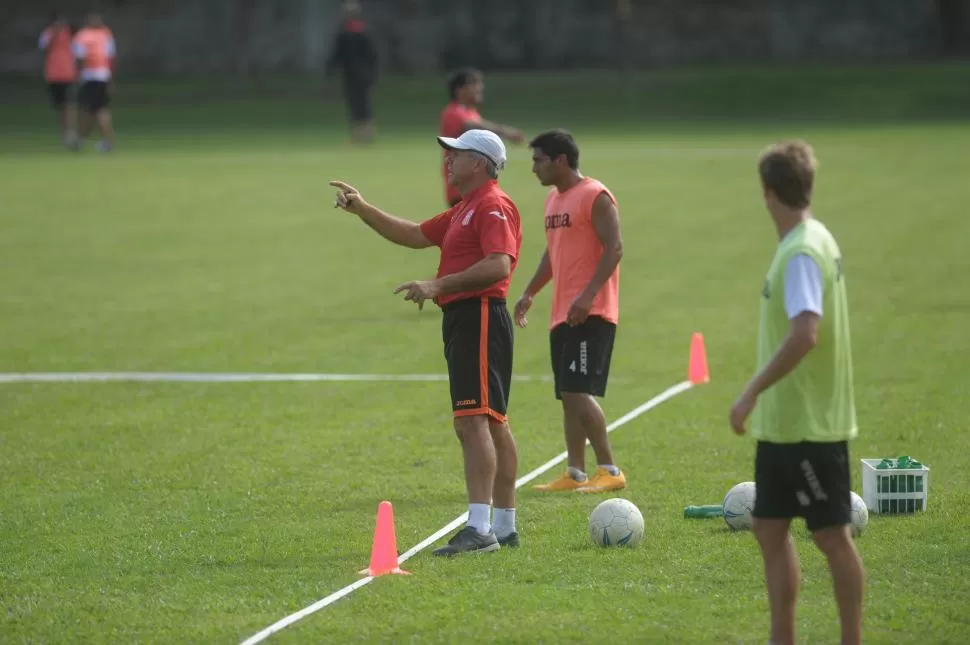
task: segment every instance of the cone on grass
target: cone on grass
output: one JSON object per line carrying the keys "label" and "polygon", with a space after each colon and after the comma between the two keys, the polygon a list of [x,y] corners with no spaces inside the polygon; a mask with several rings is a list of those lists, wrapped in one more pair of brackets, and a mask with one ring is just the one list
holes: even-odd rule
{"label": "cone on grass", "polygon": [[408,574],[409,572],[400,569],[399,565],[392,506],[389,501],[382,501],[378,506],[377,521],[374,534],[370,564],[368,568],[360,571],[360,573],[373,577],[389,574]]}
{"label": "cone on grass", "polygon": [[688,376],[690,383],[695,385],[708,383],[710,379],[707,362],[706,352],[703,334],[699,332],[695,332],[692,337],[691,342],[689,362],[689,372]]}

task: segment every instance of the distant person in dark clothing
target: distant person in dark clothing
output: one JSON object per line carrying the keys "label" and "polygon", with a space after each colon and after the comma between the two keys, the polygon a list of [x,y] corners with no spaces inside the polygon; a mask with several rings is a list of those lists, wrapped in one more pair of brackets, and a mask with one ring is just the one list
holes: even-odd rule
{"label": "distant person in dark clothing", "polygon": [[326,66],[327,75],[331,74],[339,66],[342,72],[345,100],[348,106],[353,141],[359,143],[369,142],[374,135],[373,113],[370,94],[377,77],[377,54],[373,42],[361,17],[361,7],[357,1],[346,1],[342,8],[342,24]]}

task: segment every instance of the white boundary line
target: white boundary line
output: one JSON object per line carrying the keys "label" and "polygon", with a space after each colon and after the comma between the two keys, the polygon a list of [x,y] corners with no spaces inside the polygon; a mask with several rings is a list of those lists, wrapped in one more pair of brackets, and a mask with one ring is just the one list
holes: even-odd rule
{"label": "white boundary line", "polygon": [[[0,373],[0,383],[65,383],[88,382],[203,382],[212,383],[235,382],[315,382],[319,381],[342,382],[388,382],[392,381],[415,382],[439,382],[448,380],[448,374],[351,374],[329,373],[205,373],[159,372],[27,372],[25,373]],[[512,380],[526,382],[552,382],[552,376],[515,375]]]}
{"label": "white boundary line", "polygon": [[[277,632],[313,613],[335,602],[372,582],[376,578],[367,576],[310,605],[303,609],[280,620],[245,640],[240,645],[254,645],[261,642]],[[668,389],[624,415],[607,426],[607,432],[611,432],[666,401],[692,388],[693,384],[689,381],[684,381]],[[401,564],[457,528],[466,521],[468,515],[467,511],[398,557]],[[515,488],[519,488],[546,472],[567,458],[565,451],[517,480]]]}

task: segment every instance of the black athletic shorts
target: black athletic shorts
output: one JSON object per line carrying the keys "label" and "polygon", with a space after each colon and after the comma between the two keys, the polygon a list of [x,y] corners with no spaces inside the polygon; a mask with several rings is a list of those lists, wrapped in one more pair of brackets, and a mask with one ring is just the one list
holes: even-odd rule
{"label": "black athletic shorts", "polygon": [[56,108],[60,108],[66,105],[70,100],[73,83],[53,82],[48,84],[49,93],[52,107]]}
{"label": "black athletic shorts", "polygon": [[616,330],[616,325],[598,316],[589,316],[582,324],[572,327],[563,323],[553,328],[550,334],[551,358],[556,398],[561,400],[562,392],[575,393],[585,393],[600,397],[605,396]]}
{"label": "black athletic shorts", "polygon": [[444,304],[442,330],[444,345],[444,353],[447,363],[454,416],[487,415],[502,423],[506,420],[511,384],[513,353],[513,324],[504,299],[478,297]]}
{"label": "black athletic shorts", "polygon": [[765,519],[786,519],[803,516],[810,531],[849,524],[851,520],[851,484],[847,442],[806,442],[783,444],[759,441],[757,447],[755,469],[756,497],[753,517]]}
{"label": "black athletic shorts", "polygon": [[373,117],[373,112],[370,94],[371,88],[369,83],[362,79],[346,78],[344,82],[344,92],[349,114],[350,122],[370,121]]}
{"label": "black athletic shorts", "polygon": [[88,113],[93,114],[104,108],[108,107],[110,100],[108,88],[109,83],[105,81],[85,81],[80,87],[78,94],[78,102],[83,109]]}

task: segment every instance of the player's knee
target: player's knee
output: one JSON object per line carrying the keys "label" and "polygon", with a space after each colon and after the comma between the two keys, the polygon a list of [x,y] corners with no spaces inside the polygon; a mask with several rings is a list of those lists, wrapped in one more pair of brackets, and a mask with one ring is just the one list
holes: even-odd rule
{"label": "player's knee", "polygon": [[838,525],[817,530],[812,533],[813,540],[818,548],[826,555],[831,555],[840,552],[841,550],[853,548],[853,544],[850,530],[848,525]]}
{"label": "player's knee", "polygon": [[454,428],[459,440],[463,442],[476,433],[489,431],[487,417],[483,415],[471,415],[465,416],[455,417],[453,423]]}
{"label": "player's knee", "polygon": [[573,392],[562,392],[562,401],[565,412],[573,416],[584,419],[590,415],[590,405],[594,401],[592,395],[587,393]]}
{"label": "player's knee", "polygon": [[489,423],[489,429],[496,452],[502,460],[513,460],[517,459],[517,447],[509,426],[507,423],[500,423],[490,420]]}
{"label": "player's knee", "polygon": [[510,443],[514,443],[514,441],[509,424],[506,422],[500,422],[492,418],[488,418],[488,427],[493,439],[497,442]]}
{"label": "player's knee", "polygon": [[789,538],[789,522],[784,520],[762,519],[755,517],[752,523],[752,531],[759,543],[764,548],[774,548],[784,546]]}

